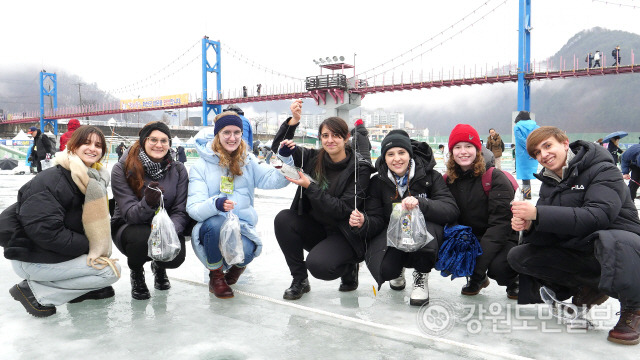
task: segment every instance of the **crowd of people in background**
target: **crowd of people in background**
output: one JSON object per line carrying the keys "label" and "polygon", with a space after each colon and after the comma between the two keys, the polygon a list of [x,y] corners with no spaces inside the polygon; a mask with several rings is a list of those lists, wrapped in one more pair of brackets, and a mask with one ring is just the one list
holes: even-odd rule
{"label": "crowd of people in background", "polygon": [[[283,293],[284,300],[296,301],[312,290],[309,275],[324,281],[340,280],[338,291],[349,292],[358,289],[360,265],[363,261],[380,289],[386,281],[397,292],[406,288],[405,268],[414,269],[409,305],[421,306],[429,303],[429,272],[442,266],[446,243],[459,240],[451,235],[451,228],[463,229],[474,250],[445,259],[462,269],[462,259],[471,257],[461,295],[476,296],[493,281],[504,287],[507,299],[517,300],[519,304],[542,303],[548,296],[560,302],[570,299],[572,305],[588,310],[612,297],[621,303],[620,319],[608,335],[609,341],[631,345],[640,343],[640,221],[634,201],[640,181],[640,143],[622,152],[618,137],[611,139],[607,148],[582,140],[571,141],[558,127],[540,126],[527,111],[519,111],[514,122],[516,180],[501,168],[505,145],[499,133],[492,127],[485,144],[476,129],[468,124],[455,124],[448,138],[448,148],[441,144],[435,153],[428,143],[414,140],[404,130],[391,130],[381,142],[381,155],[372,163],[368,133],[361,119],[351,129],[343,118],[329,116],[318,126],[320,149],[305,148],[293,140],[302,115],[302,100],[295,100],[290,107],[291,115],[281,125],[269,147],[254,143],[251,127],[242,110],[233,104],[214,118],[213,134],[195,140],[199,158],[187,171],[184,146],[173,151],[170,127],[161,122],[150,122],[139,131],[139,138],[128,147],[122,142],[116,148],[118,159],[110,175],[100,161],[107,155],[105,138],[100,129],[71,120],[50,168],[42,170],[41,160],[54,156],[54,143],[34,126],[28,130],[34,139],[29,158],[38,169],[37,175],[19,190],[17,202],[0,214],[0,243],[16,274],[23,279],[8,291],[32,316],[43,317],[54,315],[58,305],[114,297],[112,285],[120,276],[121,264],[110,258],[113,243],[125,257],[130,272],[131,298],[144,301],[152,297],[145,281],[145,264],[149,261],[156,290],[166,291],[172,288],[166,270],[178,268],[186,259],[185,237],[190,236],[193,251],[209,274],[209,291],[219,299],[233,298],[233,288],[249,264],[262,253],[262,240],[256,230],[255,189],[281,189],[292,183],[296,188],[291,208],[280,211],[274,219],[274,234],[290,272],[291,284]],[[398,210],[422,214],[431,241],[416,249],[401,248],[386,241]],[[169,261],[156,260],[148,243],[157,212],[166,211],[181,250]],[[229,220],[237,222],[238,242],[244,257],[232,262],[222,249],[224,228]],[[537,202],[526,201],[532,199],[531,179],[541,181]],[[269,164],[273,154],[281,161],[283,170]],[[444,160],[443,174],[436,169],[436,155]],[[108,202],[106,190],[110,180],[113,198]],[[599,67],[600,51],[592,58]],[[621,60],[616,46],[616,65]],[[617,167],[619,153],[622,170]],[[266,161],[257,158],[261,151]]]}

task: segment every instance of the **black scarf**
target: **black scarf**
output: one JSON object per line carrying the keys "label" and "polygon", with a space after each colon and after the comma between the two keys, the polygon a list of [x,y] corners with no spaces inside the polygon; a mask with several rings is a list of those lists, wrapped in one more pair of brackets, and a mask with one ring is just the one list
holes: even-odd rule
{"label": "black scarf", "polygon": [[154,180],[159,180],[163,178],[165,173],[170,169],[173,160],[169,152],[167,154],[162,161],[158,163],[151,160],[145,152],[141,149],[139,152],[139,158],[143,166],[146,175],[150,177]]}

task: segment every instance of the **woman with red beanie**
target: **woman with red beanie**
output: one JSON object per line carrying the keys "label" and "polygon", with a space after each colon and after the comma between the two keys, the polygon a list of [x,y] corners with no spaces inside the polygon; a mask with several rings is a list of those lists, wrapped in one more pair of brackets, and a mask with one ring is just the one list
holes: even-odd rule
{"label": "woman with red beanie", "polygon": [[486,171],[485,162],[481,154],[481,146],[479,134],[472,126],[465,124],[457,124],[449,136],[449,159],[447,163],[447,183],[460,211],[459,224],[471,227],[479,241],[483,252],[477,259],[473,273],[461,291],[462,295],[477,295],[481,289],[489,285],[489,276],[502,286],[507,286],[507,296],[512,299],[518,299],[518,275],[507,262],[507,255],[510,249],[517,245],[517,234],[511,228],[511,218],[510,203],[514,196],[514,190],[510,181],[504,173],[497,169],[493,170],[490,190],[486,194],[482,182],[482,176]]}

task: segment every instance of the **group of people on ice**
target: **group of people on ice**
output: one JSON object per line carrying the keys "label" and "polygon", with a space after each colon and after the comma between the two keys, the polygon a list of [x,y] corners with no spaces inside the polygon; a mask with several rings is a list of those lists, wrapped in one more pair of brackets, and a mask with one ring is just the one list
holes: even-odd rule
{"label": "group of people on ice", "polygon": [[[185,236],[191,236],[192,249],[209,272],[209,291],[221,299],[235,296],[232,288],[252,260],[261,254],[262,242],[256,230],[255,189],[278,189],[293,183],[297,188],[291,207],[278,213],[274,222],[275,235],[293,279],[282,298],[297,300],[312,290],[308,274],[325,281],[340,279],[338,291],[356,291],[360,264],[364,262],[379,286],[388,281],[393,291],[406,288],[405,268],[413,269],[410,305],[429,303],[428,275],[439,259],[439,250],[445,240],[445,227],[464,225],[479,241],[481,250],[460,294],[474,297],[493,281],[505,288],[506,297],[522,303],[541,303],[540,287],[551,289],[561,301],[571,298],[574,305],[590,308],[613,296],[621,302],[621,315],[608,340],[624,344],[638,344],[640,335],[640,220],[627,186],[606,149],[586,141],[570,142],[562,130],[549,126],[538,127],[525,111],[516,118],[517,171],[526,197],[530,198],[530,178],[542,181],[538,203],[513,200],[517,191],[509,176],[485,161],[478,131],[468,124],[456,124],[449,137],[445,175],[436,171],[434,154],[429,144],[412,140],[404,130],[391,130],[381,142],[381,156],[372,165],[366,129],[360,120],[351,133],[345,120],[329,116],[319,126],[320,149],[310,149],[294,144],[293,137],[302,115],[302,100],[291,104],[292,116],[283,122],[271,145],[285,166],[293,166],[299,173],[286,176],[279,169],[258,161],[244,136],[242,116],[233,111],[225,111],[214,118],[214,136],[195,141],[200,158],[189,170],[170,156],[171,130],[162,122],[152,122],[140,129],[139,140],[126,150],[109,175],[100,161],[106,154],[106,139],[97,127],[81,126],[73,133],[64,151],[55,154],[55,166],[41,172],[19,190],[17,201],[0,215],[0,242],[17,275],[24,279],[8,291],[32,316],[43,317],[55,314],[58,305],[115,296],[111,285],[120,277],[121,264],[110,258],[112,242],[127,258],[133,299],[150,299],[143,267],[148,261],[154,276],[154,289],[167,291],[171,286],[166,270],[180,266],[185,260]],[[434,240],[414,252],[387,245],[387,232],[397,205],[406,210],[418,210],[426,220],[426,228]],[[151,222],[160,207],[168,213],[182,248],[170,262],[150,259],[148,240],[152,230]],[[221,228],[231,213],[239,219],[244,260],[228,265],[220,250]],[[109,209],[106,189],[110,181],[113,195]],[[543,170],[535,174],[539,162]]]}

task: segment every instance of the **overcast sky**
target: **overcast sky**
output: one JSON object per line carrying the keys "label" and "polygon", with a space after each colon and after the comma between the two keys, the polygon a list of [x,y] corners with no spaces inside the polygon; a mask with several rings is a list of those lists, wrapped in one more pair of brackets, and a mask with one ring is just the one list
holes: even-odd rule
{"label": "overcast sky", "polygon": [[[355,52],[356,73],[371,69],[392,59],[396,65],[412,57],[419,57],[398,68],[396,74],[414,72],[414,78],[422,71],[425,77],[432,72],[477,69],[517,62],[518,0],[394,1],[255,1],[181,1],[169,2],[147,1],[3,1],[0,25],[0,81],[7,78],[15,66],[33,64],[50,72],[65,71],[79,75],[88,83],[96,82],[101,89],[112,90],[137,82],[135,90],[115,93],[122,98],[201,92],[201,40],[204,35],[219,41],[227,51],[238,51],[258,64],[296,78],[318,74],[318,67],[311,61],[320,57],[343,55],[352,64]],[[593,1],[589,0],[532,0],[532,59],[542,59],[556,52],[575,33],[595,26],[640,34],[640,0]],[[408,102],[422,102],[433,105],[481,90],[473,89],[428,90],[369,96],[362,101],[368,107],[389,107]],[[252,90],[255,84],[283,83],[285,78],[255,70],[224,52],[222,56],[223,90],[248,85]],[[145,79],[156,73],[167,78],[152,86]],[[421,44],[409,56],[397,57]],[[215,83],[215,76],[209,76],[210,85]],[[383,67],[366,73],[380,72]]]}

